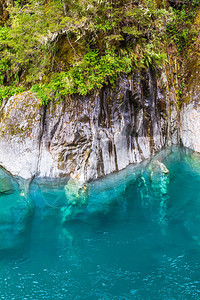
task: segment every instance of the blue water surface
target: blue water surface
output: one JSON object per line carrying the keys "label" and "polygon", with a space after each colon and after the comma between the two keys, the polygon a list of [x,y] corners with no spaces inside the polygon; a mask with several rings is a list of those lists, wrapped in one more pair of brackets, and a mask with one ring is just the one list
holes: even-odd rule
{"label": "blue water surface", "polygon": [[60,182],[51,180],[34,180],[30,188],[30,192],[24,191],[16,180],[12,178],[14,191],[0,194],[0,299],[105,299],[200,299],[200,158],[197,154],[189,153],[185,150],[176,148],[163,150],[152,162],[146,162],[137,167],[131,166],[117,174],[110,175],[105,178],[89,184],[78,191],[72,188],[71,197],[65,181]]}

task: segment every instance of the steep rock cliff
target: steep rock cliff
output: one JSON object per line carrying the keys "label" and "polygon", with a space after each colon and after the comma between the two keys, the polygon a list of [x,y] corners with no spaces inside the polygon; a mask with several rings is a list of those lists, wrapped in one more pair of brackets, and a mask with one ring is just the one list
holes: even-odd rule
{"label": "steep rock cliff", "polygon": [[39,107],[37,98],[29,92],[13,97],[1,106],[0,139],[0,164],[14,175],[20,176],[27,179],[35,176],[46,177],[59,177],[70,176],[82,182],[98,178],[115,171],[121,170],[131,163],[138,163],[151,157],[165,145],[178,142],[179,136],[177,122],[178,118],[174,94],[169,91],[167,96],[164,76],[156,76],[155,72],[150,69],[140,74],[136,72],[130,80],[127,76],[121,77],[114,88],[106,87],[86,97],[75,96],[67,102],[56,104],[51,103],[45,108]]}
{"label": "steep rock cliff", "polygon": [[180,114],[180,136],[182,145],[191,149],[195,151],[200,152],[200,104],[199,106],[200,100],[200,68],[199,70],[200,62],[200,57],[195,52],[188,62],[185,67],[186,79],[186,83],[183,100],[183,105]]}

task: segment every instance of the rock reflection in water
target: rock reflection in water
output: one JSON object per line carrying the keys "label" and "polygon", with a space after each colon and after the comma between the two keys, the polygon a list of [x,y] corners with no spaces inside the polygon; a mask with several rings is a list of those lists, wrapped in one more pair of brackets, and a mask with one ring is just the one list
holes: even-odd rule
{"label": "rock reflection in water", "polygon": [[20,189],[19,184],[12,177],[7,174],[1,169],[0,172],[0,250],[11,249],[17,246],[21,246],[25,237],[25,232],[27,228],[27,225],[29,221],[33,211],[33,205],[32,201],[28,195],[24,193],[24,191]]}
{"label": "rock reflection in water", "polygon": [[[198,170],[198,159],[192,153],[188,153],[183,149],[166,149],[152,160],[139,166],[131,166],[125,170],[97,181],[88,183],[84,186],[79,185],[75,182],[66,180],[60,181],[35,179],[30,188],[30,192],[26,193],[27,189],[25,183],[18,185],[12,178],[1,181],[5,183],[1,195],[1,231],[5,236],[1,238],[1,243],[6,249],[1,257],[0,280],[0,299],[55,299],[77,299],[130,299],[134,298],[143,299],[178,299],[199,299],[200,241],[200,176]],[[31,217],[28,213],[26,203],[31,198],[34,204],[34,213]],[[12,253],[17,250],[17,245],[21,245],[19,255],[13,257],[8,254],[7,248],[14,249]],[[24,231],[29,232],[25,237]]]}

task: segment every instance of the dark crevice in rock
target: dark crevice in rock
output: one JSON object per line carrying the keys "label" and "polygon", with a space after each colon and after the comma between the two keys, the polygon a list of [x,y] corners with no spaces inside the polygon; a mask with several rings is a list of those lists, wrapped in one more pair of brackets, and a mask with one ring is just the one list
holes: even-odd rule
{"label": "dark crevice in rock", "polygon": [[41,157],[42,141],[45,130],[46,120],[47,108],[46,104],[45,106],[41,107],[41,117],[42,115],[41,119],[39,127],[40,127],[40,133],[38,139],[39,154],[37,164],[36,172],[31,179],[31,183],[35,177],[36,176],[38,175],[39,170],[39,166]]}
{"label": "dark crevice in rock", "polygon": [[102,153],[102,149],[100,147],[98,151],[97,164],[97,170],[98,176],[99,178],[103,176],[105,176],[104,167],[103,157]]}
{"label": "dark crevice in rock", "polygon": [[109,156],[111,157],[113,153],[113,145],[112,140],[109,140],[108,143],[108,148]]}
{"label": "dark crevice in rock", "polygon": [[118,171],[119,171],[117,160],[117,158],[116,147],[114,143],[114,151],[115,165],[115,170]]}

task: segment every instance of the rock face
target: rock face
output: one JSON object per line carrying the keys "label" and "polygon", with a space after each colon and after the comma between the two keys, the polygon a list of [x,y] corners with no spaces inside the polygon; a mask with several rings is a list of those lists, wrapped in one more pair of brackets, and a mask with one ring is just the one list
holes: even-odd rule
{"label": "rock face", "polygon": [[181,113],[181,139],[183,146],[184,146],[198,152],[200,152],[200,107],[195,105],[191,103],[191,104],[188,105],[184,107]]}
{"label": "rock face", "polygon": [[69,176],[82,182],[93,180],[115,171],[121,170],[131,163],[138,163],[151,157],[165,145],[178,142],[177,110],[174,103],[170,110],[172,99],[168,101],[165,93],[166,89],[156,76],[152,69],[139,74],[135,74],[130,80],[125,76],[120,78],[115,88],[105,87],[100,91],[86,97],[75,96],[67,103],[51,104],[45,108],[39,107],[39,102],[30,91],[11,98],[1,107],[0,138],[0,164],[11,173],[27,179],[37,176],[42,177],[64,177]]}
{"label": "rock face", "polygon": [[[38,175],[42,177],[47,176],[57,177],[58,176],[70,176],[82,182],[98,178],[115,171],[121,170],[131,163],[138,163],[145,159],[149,158],[162,148],[168,141],[168,124],[167,120],[165,96],[163,91],[157,81],[153,70],[141,75],[137,74],[130,80],[126,77],[121,78],[115,89],[106,88],[95,94],[89,97],[75,98],[69,103],[62,103],[56,106],[52,104],[47,108],[41,145],[41,154],[38,169]],[[173,136],[178,134],[174,131]]]}
{"label": "rock face", "polygon": [[[183,146],[187,147],[195,151],[200,152],[200,105],[199,107],[200,101],[200,72],[199,68],[200,64],[200,60],[199,56],[193,54],[188,62],[185,67],[186,79],[186,85],[184,91],[184,97],[183,99],[184,105],[180,113],[180,135],[181,141]],[[199,48],[196,50],[199,51]]]}
{"label": "rock face", "polygon": [[29,91],[9,99],[5,105],[3,102],[0,113],[1,118],[0,121],[0,165],[14,175],[17,175],[27,179],[33,177],[37,169],[39,153],[40,153],[40,140],[42,135],[43,125],[42,127],[43,117],[43,112],[39,105],[38,99]]}

